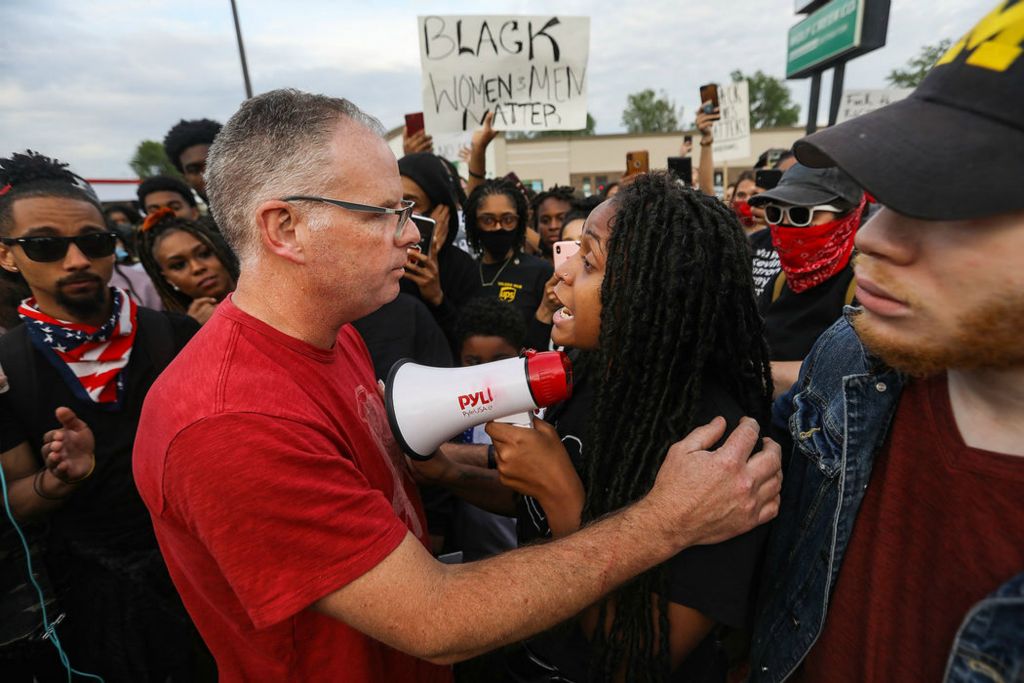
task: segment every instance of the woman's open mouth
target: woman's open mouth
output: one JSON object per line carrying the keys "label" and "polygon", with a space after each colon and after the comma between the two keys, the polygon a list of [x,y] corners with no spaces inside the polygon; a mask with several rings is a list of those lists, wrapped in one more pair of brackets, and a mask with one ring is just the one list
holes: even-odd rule
{"label": "woman's open mouth", "polygon": [[557,324],[559,322],[573,319],[573,314],[570,309],[564,306],[554,313],[552,321]]}

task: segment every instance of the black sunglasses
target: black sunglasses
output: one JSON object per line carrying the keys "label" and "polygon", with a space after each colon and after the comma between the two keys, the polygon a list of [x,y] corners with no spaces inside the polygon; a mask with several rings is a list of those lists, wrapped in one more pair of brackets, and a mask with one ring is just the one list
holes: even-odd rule
{"label": "black sunglasses", "polygon": [[93,259],[108,257],[114,253],[118,236],[112,232],[95,232],[70,237],[40,236],[13,238],[0,238],[0,243],[10,246],[20,245],[29,259],[39,262],[51,262],[59,260],[65,257],[71,242],[88,258]]}

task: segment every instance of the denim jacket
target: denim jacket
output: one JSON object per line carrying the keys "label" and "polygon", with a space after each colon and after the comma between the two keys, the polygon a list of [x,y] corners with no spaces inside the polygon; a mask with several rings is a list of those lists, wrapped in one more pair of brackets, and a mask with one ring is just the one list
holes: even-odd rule
{"label": "denim jacket", "polygon": [[[870,477],[875,454],[883,443],[890,428],[905,378],[866,352],[847,318],[855,309],[847,308],[846,315],[820,337],[803,364],[798,382],[788,394],[776,403],[776,423],[786,418],[793,445],[785,466],[781,511],[774,525],[767,556],[752,646],[750,681],[755,683],[784,681],[798,667],[821,634],[829,602]],[[948,662],[945,680],[950,683],[1024,681],[1024,572],[972,608],[959,629]]]}

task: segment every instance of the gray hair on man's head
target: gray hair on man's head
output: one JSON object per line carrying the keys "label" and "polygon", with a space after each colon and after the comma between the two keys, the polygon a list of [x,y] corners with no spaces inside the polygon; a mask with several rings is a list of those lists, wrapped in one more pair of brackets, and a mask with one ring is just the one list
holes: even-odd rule
{"label": "gray hair on man's head", "polygon": [[378,136],[384,132],[381,124],[348,100],[307,93],[292,89],[279,89],[246,100],[217,135],[208,155],[205,174],[210,207],[219,228],[236,253],[243,267],[254,260],[258,253],[258,236],[255,224],[255,209],[261,202],[294,194],[321,194],[334,175],[331,138],[343,119],[359,124]]}

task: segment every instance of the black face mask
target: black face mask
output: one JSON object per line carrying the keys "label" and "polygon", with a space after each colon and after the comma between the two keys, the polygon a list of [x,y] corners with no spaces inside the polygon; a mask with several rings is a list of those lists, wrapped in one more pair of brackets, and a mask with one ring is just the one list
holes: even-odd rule
{"label": "black face mask", "polygon": [[480,231],[478,237],[481,247],[494,258],[499,259],[504,259],[510,249],[517,245],[520,237],[517,230],[508,230],[501,229],[492,231]]}

